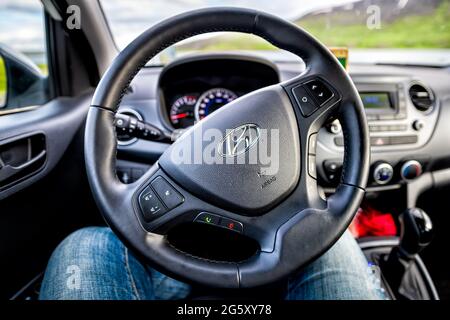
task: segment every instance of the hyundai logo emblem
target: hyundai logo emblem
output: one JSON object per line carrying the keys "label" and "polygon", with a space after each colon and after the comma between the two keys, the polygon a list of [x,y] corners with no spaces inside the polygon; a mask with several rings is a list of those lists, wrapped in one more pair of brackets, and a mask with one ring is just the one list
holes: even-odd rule
{"label": "hyundai logo emblem", "polygon": [[235,157],[242,154],[246,152],[253,146],[257,143],[260,137],[260,129],[257,125],[253,124],[245,124],[231,130],[217,146],[218,153],[224,157]]}

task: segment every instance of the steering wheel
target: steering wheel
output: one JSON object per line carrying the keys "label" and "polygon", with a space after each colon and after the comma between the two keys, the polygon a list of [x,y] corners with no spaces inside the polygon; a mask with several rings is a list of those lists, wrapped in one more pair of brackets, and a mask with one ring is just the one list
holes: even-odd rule
{"label": "steering wheel", "polygon": [[[270,284],[283,279],[322,254],[336,242],[349,225],[363,198],[367,181],[369,165],[369,151],[368,131],[363,106],[357,91],[347,73],[334,56],[319,41],[297,26],[267,13],[237,8],[212,8],[192,11],[168,19],[147,30],[126,47],[117,57],[102,78],[96,90],[88,115],[85,133],[85,158],[89,182],[95,199],[107,223],[125,244],[157,269],[180,280],[218,288],[252,288]],[[114,123],[115,115],[125,91],[136,74],[150,59],[172,44],[199,34],[230,31],[253,34],[265,39],[277,47],[298,55],[306,64],[306,71],[291,80],[261,89],[241,97],[220,109],[192,127],[167,149],[156,164],[139,180],[131,184],[123,184],[117,178],[115,168],[117,142]],[[214,224],[230,229],[258,242],[259,251],[244,261],[216,261],[192,255],[176,248],[168,241],[167,230],[181,224],[194,221]],[[326,199],[320,195],[315,170],[315,148],[317,133],[331,116],[340,120],[343,129],[345,148],[342,176],[335,193]],[[266,174],[259,163],[235,163],[238,156],[248,156],[270,140],[264,130],[278,136],[278,142],[271,146],[277,151],[277,170]],[[210,152],[215,163],[181,161],[175,156],[180,150],[194,154]],[[191,142],[208,129],[219,130],[225,138],[211,145],[211,141]]]}

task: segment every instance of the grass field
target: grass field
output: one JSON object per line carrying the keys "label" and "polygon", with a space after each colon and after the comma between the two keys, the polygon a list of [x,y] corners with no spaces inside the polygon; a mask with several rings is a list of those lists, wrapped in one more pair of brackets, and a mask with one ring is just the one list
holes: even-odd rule
{"label": "grass field", "polygon": [[0,56],[0,107],[4,106],[6,97],[6,76],[5,72],[3,59]]}
{"label": "grass field", "polygon": [[382,24],[381,29],[375,30],[370,30],[364,25],[348,25],[330,29],[324,29],[325,21],[318,19],[303,22],[302,26],[327,45],[330,46],[343,46],[357,48],[450,48],[450,1],[445,1],[437,8],[433,14],[426,16],[407,16],[397,20],[389,24]]}
{"label": "grass field", "polygon": [[[391,23],[385,23],[381,25],[381,29],[370,30],[364,24],[356,24],[338,25],[331,28],[326,28],[326,21],[322,18],[314,18],[306,19],[298,23],[302,27],[308,31],[328,46],[342,46],[352,48],[450,48],[450,1],[444,1],[432,14],[428,15],[407,16],[399,19]],[[206,44],[201,50],[213,51],[216,50],[273,50],[274,48],[271,44],[257,37],[239,34],[224,35],[212,42]]]}

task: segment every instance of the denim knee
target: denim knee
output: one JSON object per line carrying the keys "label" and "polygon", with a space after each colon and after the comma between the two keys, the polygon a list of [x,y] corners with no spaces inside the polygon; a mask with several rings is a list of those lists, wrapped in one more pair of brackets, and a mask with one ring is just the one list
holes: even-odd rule
{"label": "denim knee", "polygon": [[[131,262],[126,248],[109,228],[88,227],[77,231],[68,236],[54,251],[49,261],[45,274],[40,295],[40,299],[140,299],[140,291],[133,276],[136,272],[132,272],[130,268],[142,268],[134,260]],[[143,277],[148,277],[145,272],[141,272]],[[149,283],[151,279],[146,279]]]}
{"label": "denim knee", "polygon": [[379,299],[386,299],[385,294],[378,281],[372,273],[367,261],[355,240],[347,230],[338,241],[326,252],[320,257],[304,268],[298,276],[290,279],[288,299],[313,300],[327,300]]}
{"label": "denim knee", "polygon": [[65,260],[67,259],[80,258],[86,259],[86,262],[90,262],[93,258],[99,254],[103,254],[107,252],[111,254],[122,246],[118,239],[110,229],[105,227],[87,227],[74,232],[65,238],[58,246],[53,253],[50,261],[61,258]]}

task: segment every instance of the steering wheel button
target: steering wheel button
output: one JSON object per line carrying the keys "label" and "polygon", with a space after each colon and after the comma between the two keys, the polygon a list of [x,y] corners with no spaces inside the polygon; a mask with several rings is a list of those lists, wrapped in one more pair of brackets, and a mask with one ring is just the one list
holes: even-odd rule
{"label": "steering wheel button", "polygon": [[225,228],[229,230],[235,231],[241,233],[243,232],[243,224],[237,221],[225,218],[222,218],[220,222],[220,226]]}
{"label": "steering wheel button", "polygon": [[321,106],[325,104],[326,102],[332,98],[334,94],[333,93],[322,81],[318,80],[314,80],[309,82],[305,85],[307,89],[316,100],[319,104]]}
{"label": "steering wheel button", "polygon": [[219,225],[220,219],[220,217],[212,214],[206,213],[200,213],[194,220],[194,222],[198,222],[213,225]]}
{"label": "steering wheel button", "polygon": [[318,108],[314,101],[303,86],[299,86],[292,89],[292,93],[294,96],[303,116],[307,117],[314,113]]}
{"label": "steering wheel button", "polygon": [[174,189],[163,177],[159,176],[151,183],[152,187],[163,202],[167,207],[170,210],[178,206],[185,201],[184,200],[183,196]]}
{"label": "steering wheel button", "polygon": [[155,219],[168,211],[152,190],[148,188],[141,195],[139,199],[139,203],[145,220],[150,221]]}

